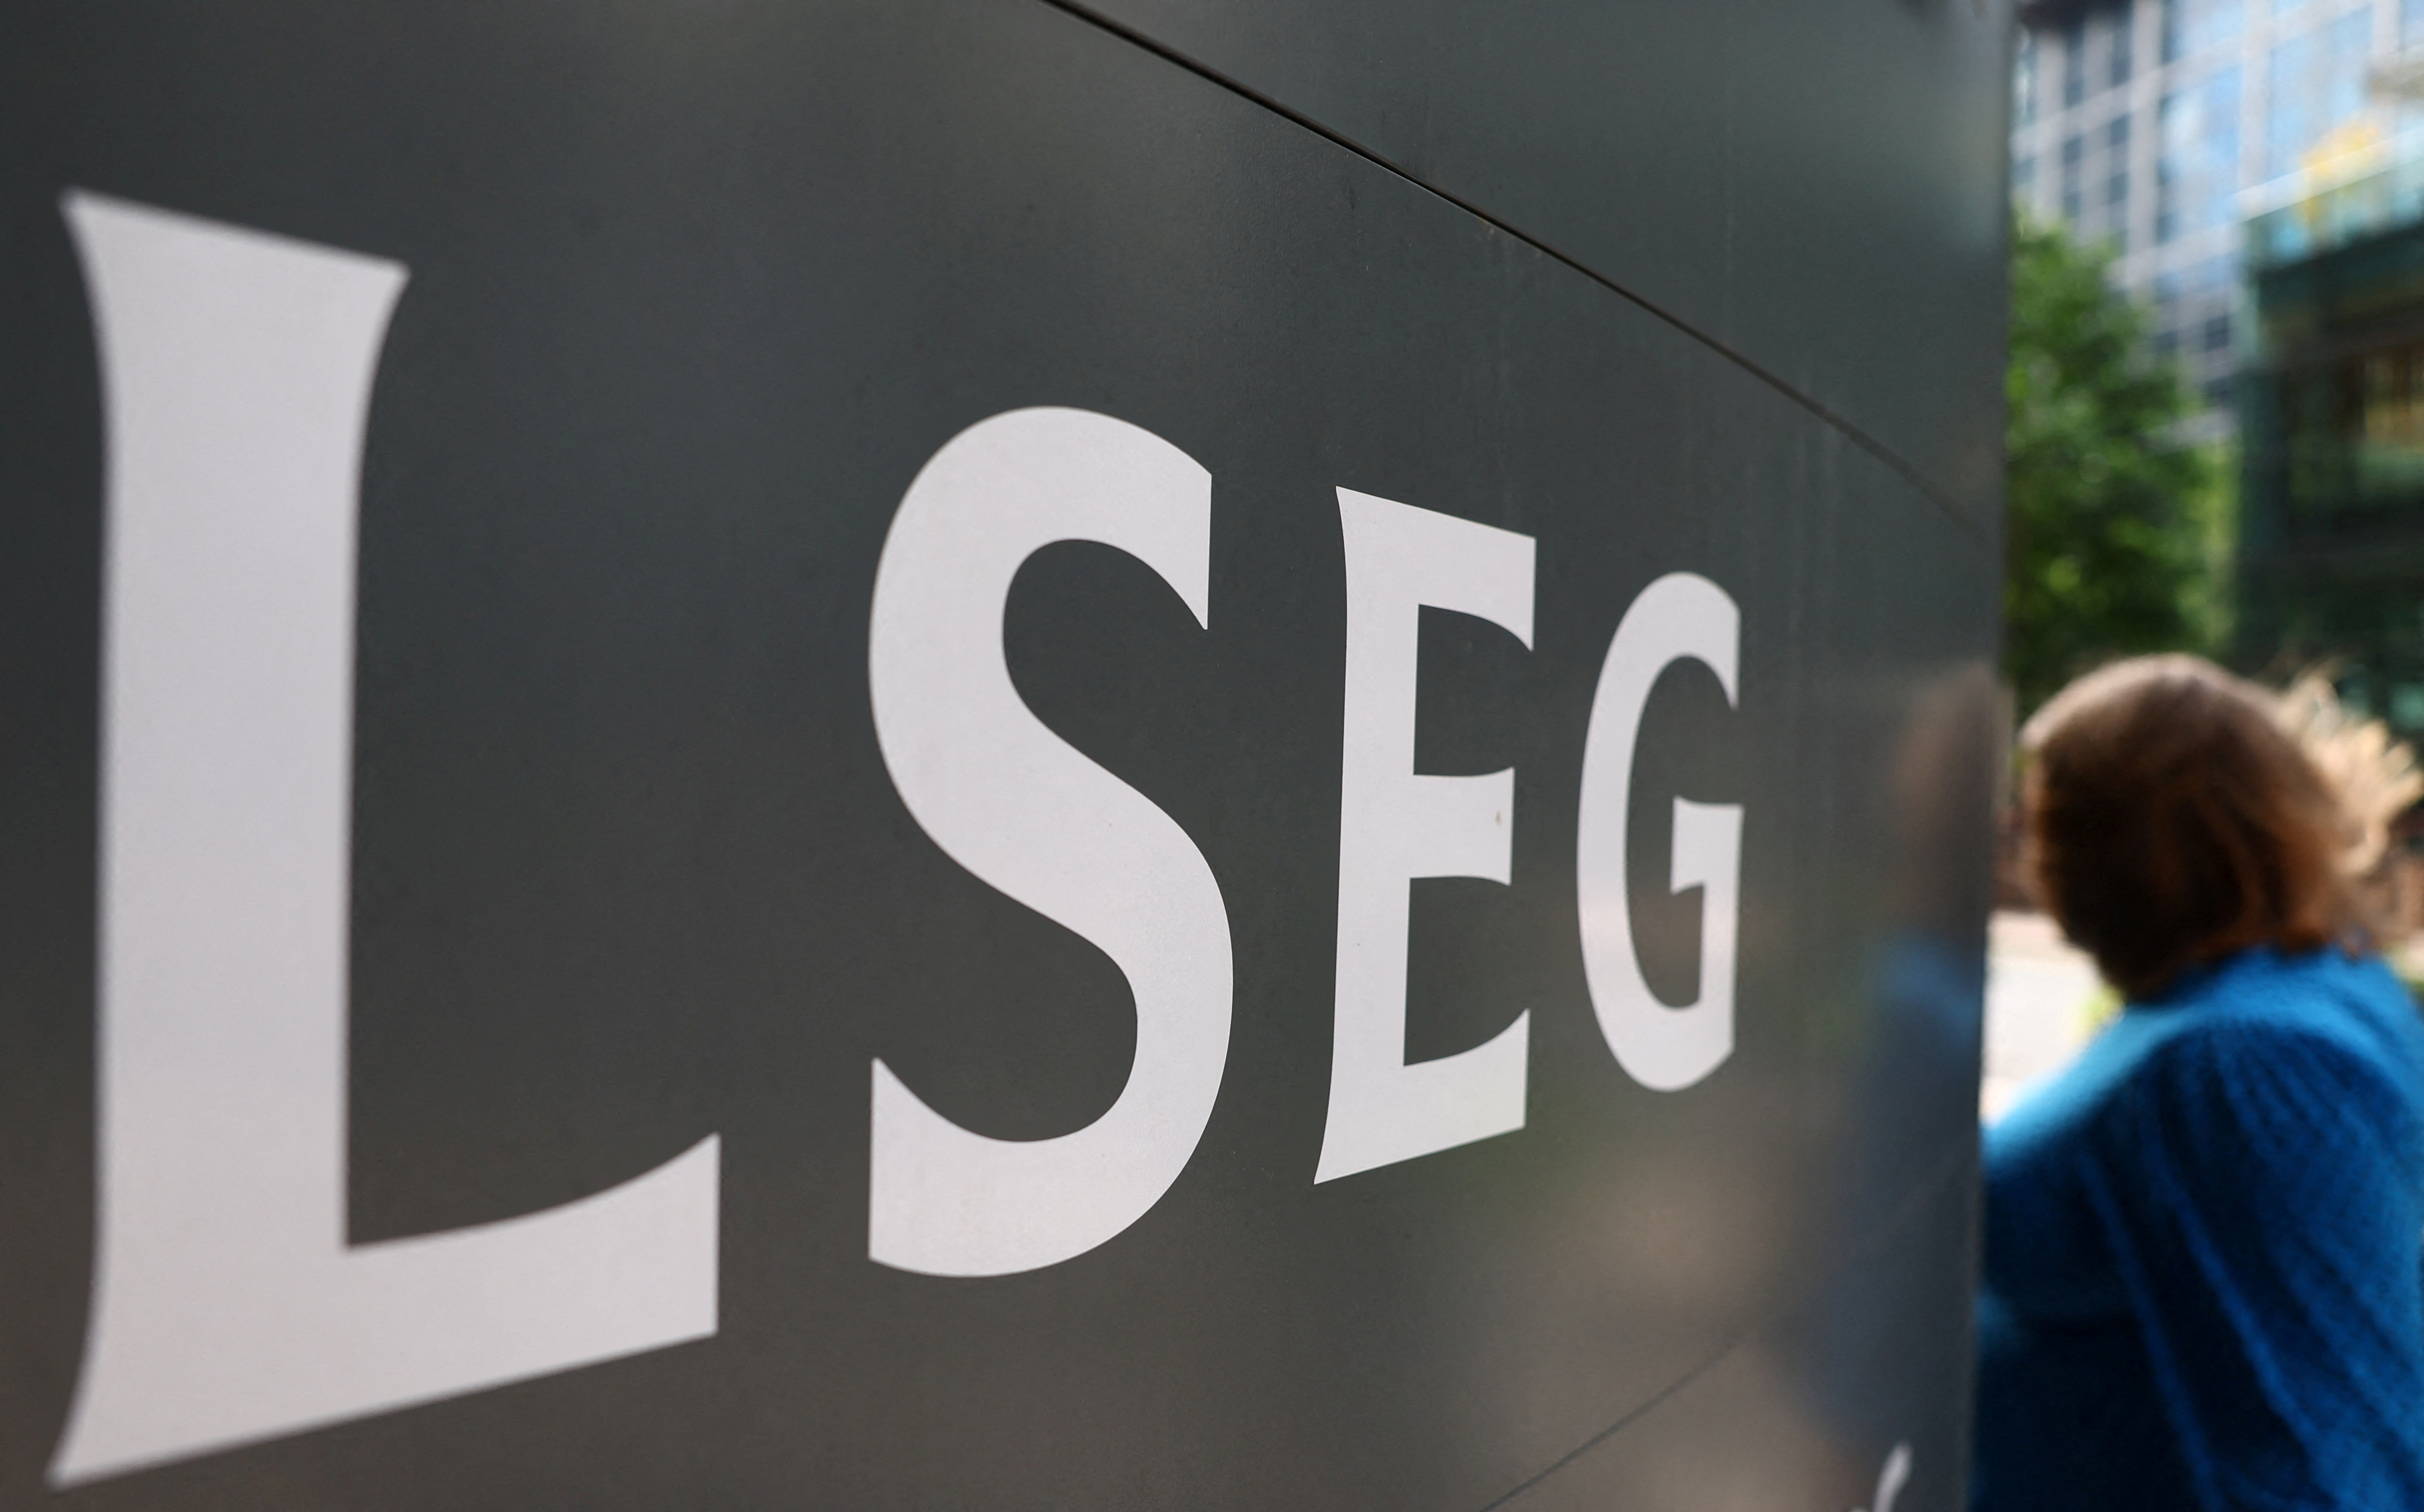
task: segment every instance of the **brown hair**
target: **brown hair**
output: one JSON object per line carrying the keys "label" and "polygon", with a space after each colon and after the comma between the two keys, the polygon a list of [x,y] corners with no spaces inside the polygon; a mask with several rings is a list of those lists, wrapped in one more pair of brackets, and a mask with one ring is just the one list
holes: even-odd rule
{"label": "brown hair", "polygon": [[2133,1000],[2155,996],[2191,967],[2261,944],[2297,951],[2335,943],[2359,948],[2368,936],[2343,857],[2357,838],[2334,786],[2289,731],[2272,695],[2195,657],[2166,655],[2120,661],[2072,683],[2033,717],[2023,731],[2025,823],[2023,864],[2031,887],[2070,938],[2092,955],[2107,979]]}

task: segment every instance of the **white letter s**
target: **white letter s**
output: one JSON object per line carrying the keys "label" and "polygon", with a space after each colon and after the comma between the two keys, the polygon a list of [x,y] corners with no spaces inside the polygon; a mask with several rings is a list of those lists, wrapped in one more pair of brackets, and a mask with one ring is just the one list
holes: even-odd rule
{"label": "white letter s", "polygon": [[1013,576],[1030,553],[1058,540],[1089,540],[1115,547],[1151,565],[1208,625],[1210,476],[1188,455],[1148,431],[1102,415],[1063,407],[1002,413],[970,427],[944,445],[913,480],[888,533],[877,569],[869,638],[870,695],[882,757],[905,806],[935,843],[974,876],[1096,944],[1123,969],[1134,995],[1138,1037],[1130,1076],[1114,1105],[1086,1128],[1058,1138],[1014,1142],[970,1133],[932,1109],[879,1059],[873,1065],[869,1255],[900,1269],[946,1276],[1000,1275],[1049,1265],[1092,1249],[1128,1228],[1157,1202],[1186,1166],[1209,1118],[1226,1064],[1233,962],[1225,906],[1210,868],[1185,832],[1156,805],[1052,733],[1019,699],[1004,659],[1001,614]]}

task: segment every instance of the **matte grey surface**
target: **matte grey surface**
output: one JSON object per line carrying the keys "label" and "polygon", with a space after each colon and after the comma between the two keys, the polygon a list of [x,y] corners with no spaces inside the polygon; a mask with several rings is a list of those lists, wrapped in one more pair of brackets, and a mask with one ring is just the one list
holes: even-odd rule
{"label": "matte grey surface", "polygon": [[[1810,1304],[1862,1256],[1906,1245],[1914,1318],[1845,1330],[1892,1360],[1659,1452],[1677,1505],[1717,1504],[1746,1442],[1778,1424],[1867,1466],[1880,1433],[1938,1446],[1967,1368],[1945,1297],[1966,1288],[1993,708],[1995,554],[1982,530],[1726,354],[1403,178],[1083,19],[1031,0],[835,5],[258,5],[213,9],[89,0],[0,14],[0,1505],[110,1508],[1486,1506]],[[722,1332],[713,1340],[50,1494],[40,1481],[75,1380],[90,1267],[94,784],[101,442],[88,314],[56,208],[68,184],[399,260],[412,269],[380,369],[365,464],[355,829],[352,1236],[362,1241],[507,1218],[609,1186],[717,1132],[725,1147]],[[1207,856],[1230,908],[1238,993],[1221,1102],[1187,1173],[1135,1228],[1064,1265],[985,1281],[903,1275],[866,1260],[868,1062],[879,1054],[946,1114],[997,1138],[1078,1127],[1119,1090],[1134,1036],[1125,987],[1107,957],[960,872],[914,825],[886,782],[867,713],[868,592],[887,521],[917,466],[966,424],[1037,403],[1102,409],[1180,445],[1214,475],[1210,629],[1135,561],[1075,544],[1032,558],[1004,615],[1019,691],[1051,726],[1170,812]],[[1344,591],[1334,486],[1524,531],[1539,542],[1535,648],[1473,619],[1425,615],[1420,769],[1517,772],[1513,882],[1416,884],[1409,1052],[1445,1055],[1533,1012],[1529,1124],[1519,1133],[1315,1187],[1331,1035]],[[1571,838],[1584,724],[1601,654],[1632,596],[1674,569],[1713,577],[1744,609],[1740,710],[1698,669],[1671,672],[1652,702],[1635,785],[1635,908],[1653,986],[1684,999],[1698,957],[1696,899],[1666,894],[1669,798],[1746,805],[1739,1048],[1705,1084],[1663,1094],[1630,1082],[1601,1042],[1580,973]],[[1999,292],[1952,279],[1946,340],[1990,341]],[[1898,320],[1874,283],[1829,286],[1827,321]],[[1634,1454],[1625,1427],[1527,1495]],[[1910,422],[1953,452],[1992,415]],[[1932,1469],[1901,1512],[1956,1506],[1957,1488]],[[1663,43],[1677,76],[1708,69],[1698,31]]]}
{"label": "matte grey surface", "polygon": [[2007,0],[1071,0],[1265,96],[1595,272],[1848,422],[1942,497],[1988,524],[1998,518],[2011,16]]}
{"label": "matte grey surface", "polygon": [[1964,1505],[1969,1399],[1943,1387],[1969,1371],[1971,1252],[1966,1220],[1976,1172],[1967,1163],[1948,1166],[1892,1213],[1886,1227],[1845,1253],[1821,1284],[1610,1434],[1557,1466],[1507,1503],[1522,1512],[1667,1506],[1753,1506],[1781,1512],[1840,1512],[1846,1508]]}

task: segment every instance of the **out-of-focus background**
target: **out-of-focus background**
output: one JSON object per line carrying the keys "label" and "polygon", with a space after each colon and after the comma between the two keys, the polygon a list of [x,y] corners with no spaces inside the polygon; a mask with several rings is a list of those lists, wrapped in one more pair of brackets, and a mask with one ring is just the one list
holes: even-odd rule
{"label": "out-of-focus background", "polygon": [[[2382,720],[2398,739],[2424,737],[2424,0],[2045,0],[2021,6],[2012,112],[2013,274],[2005,663],[2021,720],[2068,677],[2120,654],[2195,650],[2273,684],[2320,669],[2350,714]],[[2064,1064],[2112,1007],[2093,971],[2007,877],[1991,933],[1984,1112],[1992,1119],[2028,1081]],[[2399,922],[2393,959],[2412,963],[2424,920],[2424,816],[2413,810],[2396,826],[2385,881]]]}

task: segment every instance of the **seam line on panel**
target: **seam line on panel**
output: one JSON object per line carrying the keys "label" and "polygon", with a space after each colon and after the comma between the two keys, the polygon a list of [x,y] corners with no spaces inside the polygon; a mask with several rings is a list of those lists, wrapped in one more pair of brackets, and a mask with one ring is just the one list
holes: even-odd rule
{"label": "seam line on panel", "polygon": [[1951,1151],[1903,1196],[1867,1239],[1844,1254],[1820,1277],[1816,1287],[1791,1297],[1761,1317],[1730,1335],[1722,1346],[1611,1424],[1478,1510],[1499,1512],[1693,1384],[1767,1328],[1781,1321],[1852,1266],[1867,1260],[1891,1241],[1941,1188],[1979,1159],[1975,1145]]}
{"label": "seam line on panel", "polygon": [[1980,523],[1900,454],[1837,410],[1794,386],[1782,376],[1730,344],[1712,336],[1574,257],[1480,208],[1476,203],[1421,179],[1385,156],[1324,123],[1134,27],[1104,14],[1078,0],[1041,0],[1045,4],[1113,35],[1279,116],[1446,202],[1599,285],[1709,348],[1796,404],[1889,468],[1968,532],[1983,539],[1985,533]]}
{"label": "seam line on panel", "polygon": [[1690,1368],[1684,1374],[1631,1410],[1497,1499],[1486,1504],[1478,1512],[1498,1512],[1511,1504],[1694,1383],[1730,1356],[1752,1337],[1753,1329],[1729,1338],[1721,1347]]}

